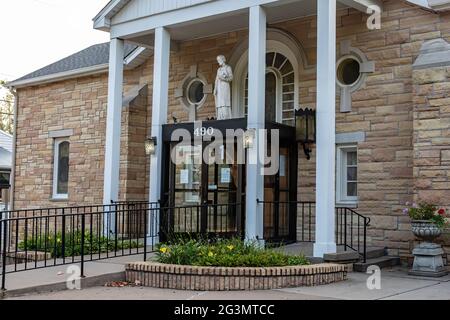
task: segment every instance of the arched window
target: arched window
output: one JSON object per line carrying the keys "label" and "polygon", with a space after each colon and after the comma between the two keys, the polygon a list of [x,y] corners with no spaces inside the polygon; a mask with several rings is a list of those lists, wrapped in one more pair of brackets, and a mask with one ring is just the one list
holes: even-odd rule
{"label": "arched window", "polygon": [[[266,83],[266,88],[262,88],[266,93],[266,120],[273,120],[288,125],[295,126],[295,109],[300,108],[300,75],[305,74],[312,74],[316,68],[308,63],[304,49],[294,36],[283,30],[275,28],[268,28],[267,32],[266,55],[266,64],[267,68]],[[233,116],[237,118],[246,116],[248,112],[248,39],[243,39],[235,48],[229,60],[230,64],[234,69],[235,80],[232,85],[232,98]]]}
{"label": "arched window", "polygon": [[[266,54],[266,86],[265,90],[266,94],[266,103],[265,107],[266,121],[280,122],[289,125],[294,125],[295,99],[295,72],[291,61],[285,56],[278,52],[270,52]],[[246,75],[243,102],[245,115],[248,115],[248,71]]]}

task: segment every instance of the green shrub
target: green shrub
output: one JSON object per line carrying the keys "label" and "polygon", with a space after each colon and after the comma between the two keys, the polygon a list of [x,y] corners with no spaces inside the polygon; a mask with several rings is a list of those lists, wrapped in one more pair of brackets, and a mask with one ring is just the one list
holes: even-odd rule
{"label": "green shrub", "polygon": [[159,244],[157,248],[156,261],[165,264],[222,267],[274,267],[300,265],[308,265],[309,263],[304,255],[290,256],[278,251],[262,248],[255,243],[246,243],[239,239],[232,239],[230,240],[221,240],[211,243],[200,240],[181,240],[175,243],[169,244]]}
{"label": "green shrub", "polygon": [[[25,241],[19,242],[19,250],[38,251],[51,253],[52,257],[61,258],[63,257],[63,241],[62,232],[55,233],[50,233],[47,237],[43,236],[39,236]],[[97,235],[85,232],[84,245],[84,254],[88,254],[103,253],[115,251],[116,247],[115,239]],[[81,255],[81,251],[82,235],[81,231],[65,232],[64,243],[64,256],[67,257],[77,256]],[[117,242],[117,250],[123,250],[141,247],[144,245],[134,240],[119,239]]]}

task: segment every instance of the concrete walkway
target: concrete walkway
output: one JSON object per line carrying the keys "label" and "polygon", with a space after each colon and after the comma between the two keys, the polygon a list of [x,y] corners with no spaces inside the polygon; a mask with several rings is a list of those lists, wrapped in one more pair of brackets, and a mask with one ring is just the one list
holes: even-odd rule
{"label": "concrete walkway", "polygon": [[[450,300],[450,276],[435,279],[407,276],[407,269],[396,268],[388,270],[383,270],[381,276],[381,290],[369,290],[366,285],[369,275],[360,273],[350,273],[348,281],[325,286],[249,292],[200,292],[169,290],[137,287],[109,288],[104,286],[106,279],[99,286],[77,290],[67,290],[58,292],[35,294],[8,298],[18,300],[84,300],[88,299],[109,300],[237,300],[329,300],[333,299],[356,300]],[[106,268],[110,271],[121,271],[126,259],[122,258],[114,261],[95,263],[89,267],[92,274],[98,268]]]}
{"label": "concrete walkway", "polygon": [[[65,290],[67,286],[67,281],[70,276],[68,268],[72,266],[80,266],[80,257],[74,257],[74,263],[60,266],[37,269],[8,274],[6,280],[6,286],[7,290],[6,295],[11,296],[26,294],[37,292],[44,292],[60,290]],[[100,286],[109,281],[125,280],[125,265],[130,262],[143,261],[143,254],[116,258],[106,259],[107,254],[102,254],[99,256],[105,259],[94,262],[85,262],[85,273],[86,277],[81,281],[84,287]],[[308,256],[312,254],[312,244],[307,243],[295,244],[277,249],[290,254],[298,254],[302,253]],[[45,265],[43,261],[35,263],[28,263],[28,268],[37,267],[44,267]],[[63,259],[57,259],[54,261],[49,259],[48,264],[63,264]],[[26,266],[23,264],[17,265],[17,270],[25,270]],[[154,255],[149,247],[148,259]],[[9,265],[6,270],[13,271],[14,265]],[[108,253],[110,257],[115,253]],[[98,256],[94,255],[95,259]],[[68,261],[72,258],[67,258]]]}
{"label": "concrete walkway", "polygon": [[[67,281],[73,272],[67,268],[72,267],[79,267],[80,263],[74,263],[74,264],[31,270],[8,274],[6,278],[6,296],[13,296],[38,292],[45,292],[63,290],[67,290]],[[143,261],[143,255],[132,255],[134,256],[121,257],[102,260],[94,262],[85,262],[85,277],[82,281],[82,287],[88,287],[101,286],[110,281],[117,281],[125,279],[125,265],[130,262]],[[21,270],[21,264],[17,269]],[[149,258],[153,255],[149,254]]]}
{"label": "concrete walkway", "polygon": [[[125,277],[125,265],[130,262],[143,261],[143,255],[136,255],[125,257],[114,258],[95,262],[86,262],[85,267],[85,277],[81,284],[82,290],[67,291],[67,281],[71,275],[68,270],[70,265],[33,270],[10,274],[7,277],[5,298],[16,299],[71,299],[80,300],[93,298],[102,300],[129,299],[150,300],[154,299],[173,300],[225,300],[229,299],[252,300],[300,300],[323,299],[374,300],[383,299],[435,299],[450,300],[450,275],[439,279],[408,276],[407,270],[399,267],[381,271],[381,290],[368,290],[367,281],[370,275],[358,273],[349,273],[347,281],[326,286],[250,292],[197,292],[155,289],[151,288],[131,287],[115,288],[105,287],[106,283],[113,281],[123,281]],[[279,249],[287,253],[303,253],[308,255],[311,244],[295,244]],[[72,265],[79,266],[79,262]],[[149,253],[149,258],[153,257]]]}

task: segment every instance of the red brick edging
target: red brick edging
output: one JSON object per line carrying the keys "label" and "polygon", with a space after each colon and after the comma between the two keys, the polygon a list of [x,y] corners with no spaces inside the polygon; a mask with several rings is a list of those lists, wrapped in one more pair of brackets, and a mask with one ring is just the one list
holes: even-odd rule
{"label": "red brick edging", "polygon": [[133,283],[137,282],[144,286],[150,287],[183,290],[208,291],[265,290],[272,289],[294,287],[323,285],[346,280],[347,278],[346,266],[335,264],[321,264],[306,266],[274,267],[268,268],[235,268],[213,267],[202,267],[173,265],[169,265],[147,262],[137,262],[126,265],[126,281]]}

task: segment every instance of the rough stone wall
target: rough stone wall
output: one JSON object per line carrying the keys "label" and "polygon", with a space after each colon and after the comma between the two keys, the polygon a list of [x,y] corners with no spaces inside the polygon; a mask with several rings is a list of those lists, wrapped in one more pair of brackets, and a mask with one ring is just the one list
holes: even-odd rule
{"label": "rough stone wall", "polygon": [[[107,84],[107,74],[96,76],[79,78],[50,84],[26,88],[18,90],[19,98],[17,136],[17,144],[14,207],[19,209],[102,204],[103,198],[104,153],[106,124]],[[148,182],[146,176],[148,159],[143,148],[149,122],[149,99],[148,88],[144,88],[140,94],[123,109],[122,119],[121,162],[120,174],[121,178],[120,200],[146,200]],[[49,136],[50,131],[73,129],[70,142],[69,200],[52,200],[53,162],[54,139]],[[124,91],[125,95],[138,87],[142,88],[144,83],[140,83],[141,78],[147,79],[144,74],[148,68],[143,66],[131,71],[125,71]]]}
{"label": "rough stone wall", "polygon": [[[196,65],[200,74],[206,78],[208,84],[214,84],[218,67],[216,59],[218,55],[222,54],[230,58],[234,48],[239,41],[245,39],[247,35],[247,31],[242,31],[224,34],[211,38],[182,42],[178,51],[171,55],[170,83],[169,88],[169,122],[172,122],[172,116],[176,117],[179,121],[188,121],[188,112],[186,108],[182,106],[179,99],[175,97],[175,90],[183,80],[185,76],[189,73],[192,66]],[[209,94],[203,106],[197,111],[197,120],[203,120],[216,115],[213,95]]]}
{"label": "rough stone wall", "polygon": [[[16,209],[91,204],[102,203],[103,187],[104,145],[107,92],[107,76],[88,77],[18,90],[19,98],[17,129],[17,145],[14,201]],[[57,202],[52,200],[53,155],[53,138],[48,136],[51,130],[73,129],[73,134],[70,138],[69,200]]]}
{"label": "rough stone wall", "polygon": [[148,86],[138,87],[133,90],[139,90],[136,97],[132,98],[128,105],[124,106],[122,117],[121,157],[120,186],[119,200],[124,201],[137,201],[145,200],[149,197],[146,191],[146,185],[148,178],[147,163],[149,160],[145,153],[144,144],[149,131],[149,127],[147,122],[148,104]]}
{"label": "rough stone wall", "polygon": [[[414,134],[413,138],[414,148],[414,177],[415,181],[414,198],[416,202],[426,201],[446,207],[448,213],[450,208],[450,76],[450,44],[443,40],[427,42],[422,49],[423,53],[414,65],[413,77],[414,81]],[[446,232],[440,239],[447,256],[450,252],[450,233]]]}

